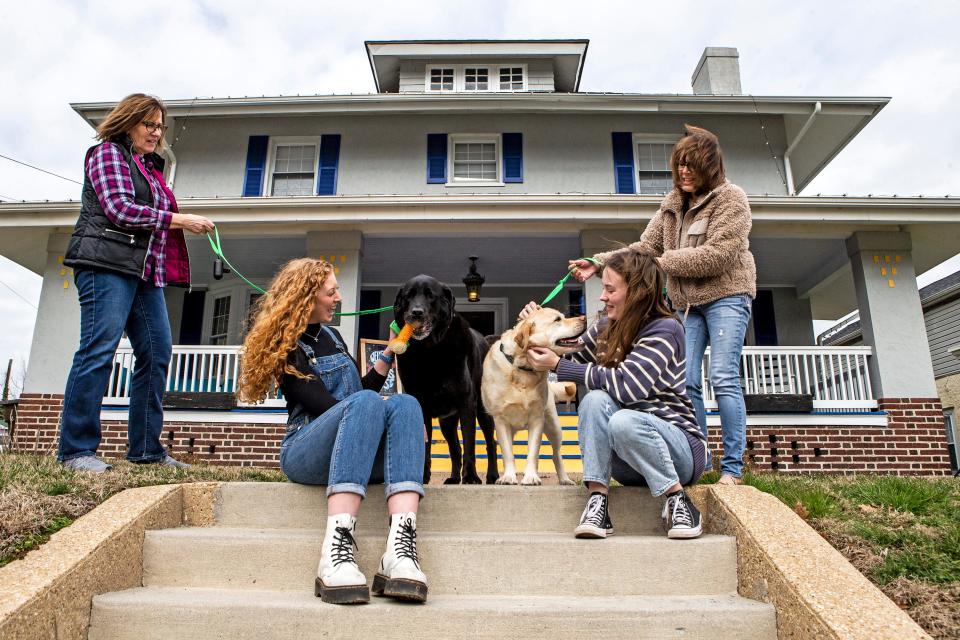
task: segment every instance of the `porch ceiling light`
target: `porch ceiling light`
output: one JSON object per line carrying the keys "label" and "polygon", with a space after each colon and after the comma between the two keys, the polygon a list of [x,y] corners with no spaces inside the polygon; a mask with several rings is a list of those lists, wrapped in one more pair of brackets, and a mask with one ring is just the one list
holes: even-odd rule
{"label": "porch ceiling light", "polygon": [[469,302],[475,302],[479,301],[481,287],[485,281],[485,277],[477,272],[476,262],[479,256],[470,256],[469,259],[471,262],[468,273],[463,279],[463,282],[466,287],[467,293],[467,298]]}

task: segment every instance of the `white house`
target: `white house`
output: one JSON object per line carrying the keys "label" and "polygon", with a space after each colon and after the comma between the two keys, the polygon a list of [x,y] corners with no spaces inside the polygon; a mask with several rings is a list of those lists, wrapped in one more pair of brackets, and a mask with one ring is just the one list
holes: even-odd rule
{"label": "white house", "polygon": [[[946,198],[797,195],[889,101],[887,97],[765,96],[742,93],[737,49],[707,47],[692,77],[692,94],[585,93],[579,90],[587,40],[367,41],[374,93],[169,100],[170,177],[183,212],[202,214],[217,222],[226,255],[244,275],[263,286],[283,261],[303,255],[328,257],[339,269],[346,310],[391,305],[398,285],[411,276],[426,272],[454,286],[459,308],[482,332],[502,332],[526,301],[541,299],[565,273],[567,260],[636,239],[670,185],[668,154],[686,122],[704,127],[720,136],[729,177],[750,195],[754,221],[751,244],[758,266],[758,293],[742,365],[746,393],[808,393],[814,396],[813,414],[750,414],[748,435],[750,460],[761,469],[942,473],[950,469],[915,276],[954,254],[960,225],[960,200]],[[68,202],[0,203],[0,252],[45,278],[15,438],[21,448],[52,448],[65,379],[78,341],[79,310],[70,272],[60,264],[80,204]],[[167,299],[175,344],[169,391],[230,391],[236,378],[236,353],[254,292],[233,274],[214,281],[207,239],[190,239],[193,290],[167,289]],[[284,415],[277,402],[220,412],[168,411],[166,428],[175,450],[233,464],[274,463]],[[124,450],[124,407],[130,355],[122,350],[104,408],[106,453]],[[857,347],[817,347],[811,320],[836,318],[859,308],[865,345]],[[344,319],[338,329],[355,349],[360,338],[386,338],[390,316]],[[571,282],[554,304],[594,314],[600,285],[594,278],[584,286]],[[479,302],[467,302],[462,282],[471,255],[486,279]],[[83,103],[71,105],[93,128],[114,103]]]}

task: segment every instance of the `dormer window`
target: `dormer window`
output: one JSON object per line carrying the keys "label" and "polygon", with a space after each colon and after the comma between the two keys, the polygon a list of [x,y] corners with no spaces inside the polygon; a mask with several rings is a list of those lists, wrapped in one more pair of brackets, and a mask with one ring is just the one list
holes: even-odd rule
{"label": "dormer window", "polygon": [[455,69],[452,67],[438,67],[429,69],[429,91],[454,91],[454,85]]}
{"label": "dormer window", "polygon": [[488,65],[480,66],[476,65],[458,64],[458,65],[426,66],[425,88],[427,92],[486,92],[495,91],[506,92],[527,91],[527,76],[526,65]]}

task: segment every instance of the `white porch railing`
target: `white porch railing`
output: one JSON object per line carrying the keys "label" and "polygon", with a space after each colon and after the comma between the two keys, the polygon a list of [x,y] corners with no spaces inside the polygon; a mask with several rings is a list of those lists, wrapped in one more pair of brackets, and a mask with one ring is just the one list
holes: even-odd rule
{"label": "white porch railing", "polygon": [[[744,347],[741,359],[741,384],[747,394],[787,393],[812,395],[814,410],[859,411],[876,409],[877,403],[872,394],[868,364],[872,351],[870,347]],[[212,392],[235,393],[239,370],[239,346],[175,346],[168,373],[166,391],[171,392]],[[129,399],[134,358],[131,347],[121,347],[117,352],[113,369],[104,399],[104,404],[126,404]],[[707,376],[704,375],[704,400],[707,410],[717,410],[717,402]],[[284,407],[285,403],[282,398],[272,398],[259,406]],[[709,348],[704,359],[704,373],[709,369]]]}
{"label": "white porch railing", "polygon": [[[166,392],[208,392],[235,393],[239,372],[239,345],[212,346],[174,345],[170,366],[168,370]],[[117,352],[104,400],[104,404],[128,404],[130,394],[134,361],[132,347],[120,347]],[[285,407],[285,401],[280,397],[268,399],[260,406],[275,407]]]}
{"label": "white porch railing", "polygon": [[[745,346],[741,356],[741,384],[746,394],[809,394],[813,396],[813,410],[852,411],[874,410],[878,407],[871,388],[868,360],[872,355],[872,347],[826,347],[816,346],[794,347],[757,347]],[[717,409],[717,401],[708,380],[709,348],[703,362],[704,404],[708,411]]]}

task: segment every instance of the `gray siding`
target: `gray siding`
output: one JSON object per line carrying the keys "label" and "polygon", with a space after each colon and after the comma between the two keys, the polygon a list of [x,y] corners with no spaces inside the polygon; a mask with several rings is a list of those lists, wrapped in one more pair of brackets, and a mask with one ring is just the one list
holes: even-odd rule
{"label": "gray siding", "polygon": [[[755,116],[636,114],[484,114],[475,115],[294,116],[270,118],[193,118],[178,142],[176,190],[179,197],[238,197],[242,191],[248,139],[251,135],[288,136],[317,136],[328,132],[342,135],[337,193],[344,195],[387,194],[550,193],[612,193],[614,189],[611,131],[678,134],[686,121],[715,131],[723,144],[728,177],[751,194],[782,194],[786,192],[761,135]],[[494,187],[452,187],[425,183],[427,133],[523,133],[524,183]],[[776,155],[781,156],[784,143],[783,121],[768,119],[765,126]]]}
{"label": "gray siding", "polygon": [[947,350],[960,344],[960,297],[947,303],[927,310],[924,316],[925,323],[935,377],[939,378],[960,373],[960,359],[953,355]]}
{"label": "gray siding", "polygon": [[418,60],[407,61],[401,62],[399,74],[399,92],[404,93],[425,93],[426,68],[428,64],[432,66],[439,64],[475,64],[479,66],[490,65],[495,67],[499,65],[506,65],[527,64],[528,90],[534,92],[554,92],[554,86],[553,62],[549,59],[501,59],[491,60],[445,60],[441,63]]}

